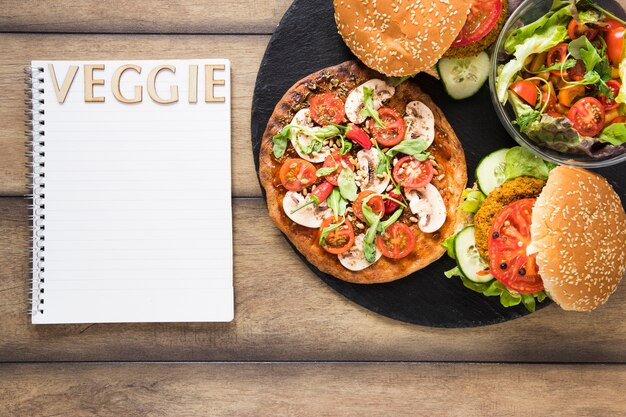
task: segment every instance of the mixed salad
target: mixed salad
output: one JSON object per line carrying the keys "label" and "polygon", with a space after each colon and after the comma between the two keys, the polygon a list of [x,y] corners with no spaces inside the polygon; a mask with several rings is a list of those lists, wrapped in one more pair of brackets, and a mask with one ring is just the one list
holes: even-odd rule
{"label": "mixed salad", "polygon": [[548,13],[536,21],[513,31],[504,42],[504,51],[513,57],[498,68],[496,91],[498,99],[503,105],[510,102],[516,117],[513,123],[532,140],[541,145],[560,152],[582,154],[597,158],[602,158],[626,152],[626,90],[622,88],[626,75],[626,62],[624,50],[625,22],[588,0],[582,0],[572,5],[568,0],[556,0]]}

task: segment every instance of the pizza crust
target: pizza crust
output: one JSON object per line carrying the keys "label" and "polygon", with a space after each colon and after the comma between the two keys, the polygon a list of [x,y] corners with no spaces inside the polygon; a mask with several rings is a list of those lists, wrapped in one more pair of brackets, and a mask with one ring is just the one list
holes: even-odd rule
{"label": "pizza crust", "polygon": [[272,152],[273,143],[272,139],[293,117],[298,110],[308,106],[308,95],[326,92],[332,92],[345,98],[351,90],[364,82],[374,78],[385,79],[382,75],[364,66],[357,61],[348,61],[336,66],[324,69],[302,79],[289,89],[278,103],[269,120],[262,139],[259,158],[259,176],[266,193],[266,199],[270,217],[278,227],[308,261],[321,271],[346,281],[356,283],[382,283],[399,279],[427,266],[442,256],[446,251],[441,245],[448,236],[454,234],[463,221],[463,215],[456,210],[461,201],[462,194],[467,182],[467,173],[464,152],[458,139],[443,113],[427,95],[412,81],[406,81],[396,88],[396,94],[385,104],[403,114],[407,103],[414,100],[420,100],[431,109],[435,117],[436,137],[429,150],[435,159],[439,173],[431,182],[441,193],[447,209],[446,223],[436,233],[428,234],[422,233],[416,225],[411,226],[416,236],[416,244],[413,253],[399,260],[383,258],[364,270],[356,272],[349,270],[342,266],[336,255],[328,253],[317,243],[319,229],[311,229],[295,224],[287,217],[282,208],[282,200],[286,192],[278,177],[278,170],[284,157],[277,161]]}

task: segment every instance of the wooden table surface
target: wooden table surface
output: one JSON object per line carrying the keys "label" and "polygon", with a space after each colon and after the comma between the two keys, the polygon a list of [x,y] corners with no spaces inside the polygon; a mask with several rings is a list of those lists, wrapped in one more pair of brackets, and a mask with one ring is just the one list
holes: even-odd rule
{"label": "wooden table surface", "polygon": [[[567,313],[553,305],[532,315],[498,325],[472,329],[439,329],[410,325],[384,318],[348,301],[321,282],[294,254],[268,218],[254,171],[250,141],[250,108],[256,74],[270,35],[291,1],[287,0],[69,1],[1,0],[0,9],[0,289],[0,416],[54,415],[151,415],[280,416],[445,415],[481,416],[490,415],[611,416],[626,415],[626,285],[622,285],[605,306],[590,314]],[[28,230],[24,146],[23,68],[33,59],[137,59],[223,57],[232,60],[234,257],[236,314],[232,324],[118,324],[33,326],[25,313],[28,272]],[[274,253],[284,253],[280,265],[273,261]]]}

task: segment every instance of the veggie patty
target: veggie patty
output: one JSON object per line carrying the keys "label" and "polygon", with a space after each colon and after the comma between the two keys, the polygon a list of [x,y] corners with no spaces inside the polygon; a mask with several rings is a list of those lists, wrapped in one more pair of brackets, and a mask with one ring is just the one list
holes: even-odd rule
{"label": "veggie patty", "polygon": [[485,260],[489,260],[488,249],[489,235],[493,221],[500,211],[506,206],[518,200],[526,198],[534,198],[538,197],[546,183],[545,181],[530,177],[523,176],[508,181],[494,189],[486,198],[481,207],[476,214],[474,219],[476,246],[480,254]]}

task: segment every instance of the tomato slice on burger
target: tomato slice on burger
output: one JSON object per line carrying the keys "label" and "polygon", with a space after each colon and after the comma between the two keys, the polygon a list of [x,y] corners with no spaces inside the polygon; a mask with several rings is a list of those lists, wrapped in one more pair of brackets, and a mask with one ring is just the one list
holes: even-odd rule
{"label": "tomato slice on burger", "polygon": [[377,111],[380,118],[384,122],[384,127],[377,126],[375,120],[370,118],[368,126],[370,133],[379,145],[386,147],[394,146],[403,140],[406,129],[403,118],[392,108],[382,108]]}
{"label": "tomato slice on burger", "polygon": [[515,202],[503,208],[495,218],[491,230],[488,246],[490,261],[490,273],[499,281],[509,288],[520,293],[532,293],[543,290],[544,286],[538,271],[538,267],[536,263],[536,254],[527,256],[526,249],[531,240],[530,230],[532,215],[532,209],[535,203],[536,198],[527,198]]}
{"label": "tomato slice on burger", "polygon": [[576,102],[569,110],[567,116],[572,122],[575,129],[583,136],[594,137],[603,129],[605,122],[605,115],[604,106],[596,98],[590,97],[584,97]]}
{"label": "tomato slice on burger", "polygon": [[282,184],[287,190],[297,192],[301,191],[302,189],[311,185],[317,180],[316,170],[313,164],[305,160],[298,158],[290,158],[284,162],[280,170],[279,176]]}
{"label": "tomato slice on burger", "polygon": [[396,222],[389,226],[382,235],[377,236],[377,246],[381,251],[383,256],[394,259],[399,259],[407,256],[413,251],[415,244],[415,236],[410,227],[402,223]]}
{"label": "tomato slice on burger", "polygon": [[[558,64],[562,63],[565,61],[568,54],[568,43],[562,43],[557,45],[548,51],[546,58],[546,65],[549,67]],[[567,70],[551,70],[550,72],[556,76],[563,77],[567,74]]]}
{"label": "tomato slice on burger", "polygon": [[526,80],[521,80],[512,84],[510,88],[515,93],[530,105],[533,107],[536,105],[538,94],[537,88],[535,84],[530,81]]}
{"label": "tomato slice on burger", "polygon": [[324,229],[333,225],[343,222],[340,226],[329,232],[326,236],[322,244],[321,243],[323,249],[332,254],[339,254],[347,252],[354,245],[354,229],[349,221],[344,221],[344,217],[339,217],[336,220],[333,216],[324,219],[320,227],[318,241],[320,239]]}
{"label": "tomato slice on burger", "polygon": [[478,41],[482,39],[491,31],[498,21],[502,10],[502,0],[471,0],[470,10],[465,23],[459,34],[450,47],[457,47],[464,46]]}
{"label": "tomato slice on burger", "polygon": [[334,172],[324,177],[327,181],[335,186],[339,185],[338,184],[338,177],[342,170],[345,169],[353,170],[354,166],[350,161],[348,155],[341,155],[339,151],[335,151],[328,155],[324,161],[323,167],[333,167],[337,169]]}
{"label": "tomato slice on burger", "polygon": [[610,90],[613,96],[613,99],[609,99],[609,98],[603,95],[599,95],[598,98],[604,107],[605,111],[611,110],[619,107],[619,103],[615,99],[619,93],[621,87],[620,83],[616,80],[610,80],[606,82],[606,83]]}
{"label": "tomato slice on burger", "polygon": [[331,124],[338,124],[342,122],[345,116],[345,108],[343,100],[337,96],[331,93],[316,94],[309,100],[311,117],[318,125],[325,126]]}
{"label": "tomato slice on burger", "polygon": [[[376,193],[370,190],[366,190],[358,194],[357,198],[352,205],[354,214],[356,217],[362,221],[366,221],[365,220],[362,207],[364,199]],[[366,204],[370,207],[375,214],[380,217],[385,213],[385,204],[383,198],[379,195],[369,198]]]}
{"label": "tomato slice on burger", "polygon": [[434,173],[432,163],[428,160],[422,162],[411,156],[405,156],[398,161],[394,166],[393,173],[393,177],[396,182],[400,182],[404,188],[411,189],[416,189],[425,187],[432,180]]}
{"label": "tomato slice on burger", "polygon": [[576,19],[572,19],[568,25],[568,34],[571,40],[574,40],[584,35],[591,41],[597,36],[599,31],[596,29],[581,23],[577,22]]}

